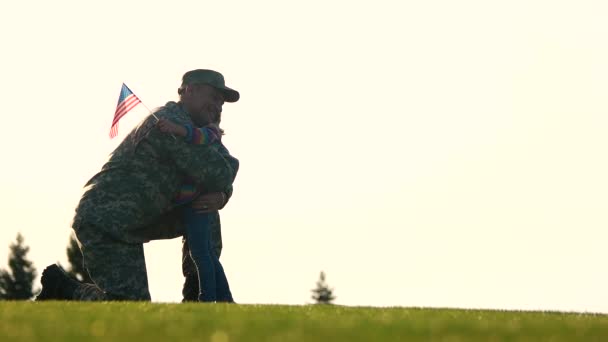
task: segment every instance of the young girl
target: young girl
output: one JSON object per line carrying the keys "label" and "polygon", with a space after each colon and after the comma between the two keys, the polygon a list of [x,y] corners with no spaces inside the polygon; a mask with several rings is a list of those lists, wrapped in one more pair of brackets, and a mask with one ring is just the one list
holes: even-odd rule
{"label": "young girl", "polygon": [[[210,214],[198,212],[188,203],[183,209],[183,216],[186,227],[186,235],[190,253],[198,271],[199,291],[198,300],[204,302],[234,302],[232,296],[224,270],[212,246],[210,226]],[[218,126],[213,124],[200,128],[190,125],[182,126],[161,118],[157,124],[162,132],[169,133],[182,137],[190,144],[221,144],[221,138],[222,132]],[[182,185],[180,191],[174,200],[176,204],[185,204],[190,202],[198,196],[201,192],[194,183],[186,179]]]}

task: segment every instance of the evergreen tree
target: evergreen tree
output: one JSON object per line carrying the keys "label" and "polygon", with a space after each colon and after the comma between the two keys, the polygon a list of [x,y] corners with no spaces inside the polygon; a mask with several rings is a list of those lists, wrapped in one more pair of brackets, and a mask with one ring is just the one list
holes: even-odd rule
{"label": "evergreen tree", "polygon": [[0,300],[4,300],[9,298],[7,298],[7,293],[9,286],[11,278],[10,274],[5,270],[4,269],[0,269]]}
{"label": "evergreen tree", "polygon": [[31,261],[27,260],[26,256],[29,251],[29,247],[25,246],[23,236],[19,233],[16,239],[16,243],[10,245],[9,265],[10,271],[4,270],[0,270],[0,299],[11,300],[26,300],[34,297],[33,282],[36,277],[36,271]]}
{"label": "evergreen tree", "polygon": [[66,272],[71,276],[80,281],[88,283],[93,283],[88,273],[84,267],[83,256],[77,241],[73,234],[70,237],[69,244],[67,248],[67,256],[69,264],[69,268]]}
{"label": "evergreen tree", "polygon": [[311,291],[313,292],[312,299],[314,299],[317,304],[332,304],[332,301],[336,298],[333,294],[333,289],[329,288],[325,280],[325,275],[322,270],[320,274],[320,279],[316,282],[317,287]]}

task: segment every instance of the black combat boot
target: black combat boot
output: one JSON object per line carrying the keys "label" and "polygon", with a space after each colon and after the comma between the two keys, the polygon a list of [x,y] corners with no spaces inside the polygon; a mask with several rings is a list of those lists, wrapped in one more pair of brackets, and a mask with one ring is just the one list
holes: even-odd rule
{"label": "black combat boot", "polygon": [[80,283],[68,276],[62,268],[56,264],[53,264],[46,267],[42,274],[41,280],[42,288],[41,292],[38,295],[35,300],[37,301],[50,300],[72,300],[74,292]]}

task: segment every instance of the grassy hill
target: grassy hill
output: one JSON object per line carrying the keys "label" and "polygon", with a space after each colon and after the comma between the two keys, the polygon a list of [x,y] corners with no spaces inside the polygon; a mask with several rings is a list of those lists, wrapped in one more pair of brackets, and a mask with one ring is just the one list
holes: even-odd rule
{"label": "grassy hill", "polygon": [[0,341],[127,341],[132,342],[147,341],[210,341],[217,342],[240,341],[443,341],[608,341],[608,315],[566,313],[439,309],[350,307],[313,305],[302,306],[206,304],[161,304],[128,302],[124,303],[30,302],[0,302]]}

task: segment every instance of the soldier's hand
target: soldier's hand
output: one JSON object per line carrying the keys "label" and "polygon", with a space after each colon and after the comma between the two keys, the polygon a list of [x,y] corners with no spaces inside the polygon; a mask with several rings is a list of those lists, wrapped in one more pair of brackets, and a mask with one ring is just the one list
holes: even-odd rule
{"label": "soldier's hand", "polygon": [[201,195],[194,200],[191,205],[199,213],[207,213],[219,210],[221,208],[222,208],[226,199],[226,195],[221,192],[215,192],[213,193],[206,193]]}

